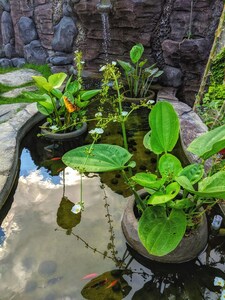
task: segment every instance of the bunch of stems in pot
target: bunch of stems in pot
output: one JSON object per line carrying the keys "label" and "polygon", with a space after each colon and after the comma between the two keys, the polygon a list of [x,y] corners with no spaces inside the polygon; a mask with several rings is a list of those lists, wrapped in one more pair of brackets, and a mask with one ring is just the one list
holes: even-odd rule
{"label": "bunch of stems in pot", "polygon": [[124,92],[128,97],[135,98],[144,98],[149,96],[150,90],[153,80],[161,76],[163,72],[154,64],[150,66],[146,67],[148,60],[146,59],[142,59],[143,53],[144,53],[144,49],[143,45],[139,43],[139,44],[134,45],[130,51],[130,62],[123,61],[118,59],[118,62],[124,72],[125,82],[125,87],[128,89]]}
{"label": "bunch of stems in pot", "polygon": [[33,92],[25,93],[25,96],[37,101],[37,107],[39,112],[45,116],[46,116],[48,124],[48,130],[54,133],[63,132],[70,132],[81,127],[85,119],[87,108],[91,101],[100,91],[100,89],[85,90],[83,86],[82,73],[83,69],[82,52],[77,50],[75,53],[76,79],[73,79],[73,74],[68,78],[67,74],[63,72],[52,74],[47,79],[42,76],[34,76],[32,77],[38,89],[38,92]]}

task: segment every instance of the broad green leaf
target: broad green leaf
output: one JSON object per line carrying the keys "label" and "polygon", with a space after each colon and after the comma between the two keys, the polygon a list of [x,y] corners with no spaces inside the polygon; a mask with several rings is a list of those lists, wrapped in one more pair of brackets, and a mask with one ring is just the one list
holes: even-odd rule
{"label": "broad green leaf", "polygon": [[139,62],[139,67],[141,68],[147,63],[147,59],[143,59],[145,60]]}
{"label": "broad green leaf", "polygon": [[157,78],[161,76],[164,72],[165,71],[161,71],[159,70],[155,75],[154,73],[154,78]]}
{"label": "broad green leaf", "polygon": [[175,198],[179,192],[180,190],[180,185],[176,182],[172,182],[174,183],[169,184],[166,188],[165,192],[160,192],[162,191],[156,192],[148,199],[148,204],[155,205],[167,203],[169,201]]}
{"label": "broad green leaf", "polygon": [[38,87],[43,89],[49,92],[52,90],[53,86],[49,83],[45,77],[41,76],[32,76],[33,79]]}
{"label": "broad green leaf", "polygon": [[189,151],[200,157],[205,160],[209,158],[213,155],[217,153],[221,150],[225,148],[225,125],[222,125],[200,136],[193,141],[192,142],[187,149]]}
{"label": "broad green leaf", "polygon": [[61,87],[61,86],[65,80],[67,76],[67,74],[62,72],[58,73],[56,73],[52,75],[51,74],[48,78],[49,85],[50,83],[52,87],[57,88]]}
{"label": "broad green leaf", "polygon": [[200,194],[205,196],[206,197],[221,198],[225,198],[225,171],[220,171],[209,177],[205,178],[201,181],[199,183],[199,189],[198,189]]}
{"label": "broad green leaf", "polygon": [[98,89],[94,89],[96,90],[92,90],[84,91],[84,93],[82,93],[81,98],[82,100],[86,101],[92,98],[98,94],[100,94],[98,93],[102,90]]}
{"label": "broad green leaf", "polygon": [[200,180],[204,174],[204,169],[203,165],[199,164],[195,163],[197,164],[192,164],[187,166],[182,170],[179,172],[178,176],[185,176],[190,180],[191,184],[194,184]]}
{"label": "broad green leaf", "polygon": [[164,152],[172,151],[178,140],[179,136],[179,129],[180,129],[178,116],[173,107],[169,102],[160,101],[153,107],[149,115],[149,120],[151,131],[150,142],[150,146],[152,150],[155,154],[160,154]]}
{"label": "broad green leaf", "polygon": [[180,160],[173,155],[171,154],[165,154],[160,157],[158,166],[160,174],[163,176],[166,176],[170,178],[171,181],[175,176],[177,176],[180,171],[182,170],[182,166]]}
{"label": "broad green leaf", "polygon": [[134,45],[130,51],[130,58],[132,62],[133,63],[135,64],[136,63],[140,60],[144,51],[144,49],[143,45],[139,43],[139,44]]}
{"label": "broad green leaf", "polygon": [[36,93],[34,92],[25,92],[21,93],[27,98],[35,101],[44,101],[51,98],[50,97],[50,96],[46,94],[41,94],[37,92]]}
{"label": "broad green leaf", "polygon": [[69,83],[66,88],[66,92],[68,92],[74,95],[75,94],[81,89],[81,86],[79,82],[75,80],[75,81]]}
{"label": "broad green leaf", "polygon": [[196,194],[196,192],[193,187],[189,179],[185,176],[179,176],[174,179],[178,182],[178,184],[181,186],[186,190],[192,193]]}
{"label": "broad green leaf", "polygon": [[37,108],[40,113],[47,116],[53,112],[54,111],[54,107],[52,103],[51,99],[48,99],[44,101],[39,101],[37,104]]}
{"label": "broad green leaf", "polygon": [[158,189],[163,185],[165,181],[164,179],[160,179],[158,180],[156,175],[149,173],[139,172],[141,173],[134,174],[136,175],[132,177],[132,180],[136,182],[138,184],[146,188],[154,189]]}
{"label": "broad green leaf", "polygon": [[167,216],[164,207],[160,206],[149,206],[144,212],[141,217],[139,221],[138,228],[138,233],[140,240],[148,252],[153,255],[159,256],[163,256],[169,253],[175,249],[178,245],[182,239],[185,233],[186,227],[186,218],[185,213],[181,210],[177,210],[173,209],[168,217]]}
{"label": "broad green leaf", "polygon": [[124,61],[118,60],[117,60],[119,64],[123,69],[125,72],[126,73],[131,73],[129,72],[134,71],[134,67],[129,63]]}
{"label": "broad green leaf", "polygon": [[[83,146],[69,151],[63,155],[62,160],[64,164],[74,169],[80,170],[84,172],[104,172],[125,169],[126,165],[132,156],[128,151],[121,147],[116,145],[102,144],[97,144],[93,146],[91,151],[91,145]],[[88,151],[91,153],[88,156]]]}

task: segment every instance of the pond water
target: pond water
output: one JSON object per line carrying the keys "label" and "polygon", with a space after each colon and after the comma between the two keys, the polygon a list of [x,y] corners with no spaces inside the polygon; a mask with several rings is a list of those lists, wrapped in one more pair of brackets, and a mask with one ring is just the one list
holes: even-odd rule
{"label": "pond water", "polygon": [[[85,209],[81,215],[75,215],[70,211],[75,202],[79,201],[80,193],[80,177],[77,172],[69,168],[64,168],[59,160],[51,159],[60,153],[60,149],[46,141],[36,137],[38,127],[25,138],[21,151],[21,162],[17,185],[15,191],[2,211],[0,217],[0,300],[7,300],[11,299],[20,300],[79,300],[83,299],[100,300],[108,300],[131,299],[135,300],[182,299],[196,300],[201,299],[218,299],[220,289],[212,284],[216,275],[225,278],[224,252],[225,248],[224,237],[215,236],[211,234],[208,247],[195,261],[180,265],[167,265],[150,262],[146,263],[143,259],[129,249],[123,236],[120,224],[123,211],[127,201],[122,192],[127,196],[126,187],[120,185],[120,179],[118,174],[110,174],[100,177],[93,174],[83,177]],[[143,153],[135,153],[135,159],[139,161],[139,169],[154,168],[154,160],[143,148]],[[142,139],[146,127],[138,128],[137,124],[133,122],[129,134],[134,153],[136,142]],[[115,126],[114,131],[106,134],[113,142],[118,141],[120,133]]]}

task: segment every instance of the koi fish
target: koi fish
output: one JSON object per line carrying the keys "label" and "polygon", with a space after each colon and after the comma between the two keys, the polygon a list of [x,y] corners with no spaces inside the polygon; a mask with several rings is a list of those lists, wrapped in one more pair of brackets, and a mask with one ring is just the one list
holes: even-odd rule
{"label": "koi fish", "polygon": [[53,161],[61,160],[61,157],[55,157],[50,159]]}
{"label": "koi fish", "polygon": [[99,274],[95,273],[90,273],[92,274],[89,274],[83,277],[82,279],[90,279],[94,278]]}
{"label": "koi fish", "polygon": [[116,285],[119,280],[118,279],[113,281],[105,288],[107,289],[112,287]]}

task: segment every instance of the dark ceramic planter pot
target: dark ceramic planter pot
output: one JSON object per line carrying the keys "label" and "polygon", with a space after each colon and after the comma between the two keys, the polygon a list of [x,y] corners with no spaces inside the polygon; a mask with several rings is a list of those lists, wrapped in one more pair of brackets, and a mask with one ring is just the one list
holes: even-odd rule
{"label": "dark ceramic planter pot", "polygon": [[42,126],[46,128],[41,128],[41,132],[46,139],[57,142],[64,141],[72,141],[76,139],[80,138],[85,135],[86,132],[87,134],[87,123],[85,122],[83,123],[81,128],[78,129],[71,132],[65,133],[53,133],[49,130],[47,128],[49,124],[48,122],[47,122],[42,125]]}
{"label": "dark ceramic planter pot", "polygon": [[134,213],[134,208],[135,202],[133,198],[130,198],[125,209],[122,219],[122,224],[121,222],[123,232],[129,246],[145,258],[150,260],[159,262],[164,263],[182,263],[190,261],[194,259],[203,251],[206,246],[208,238],[208,233],[207,220],[205,215],[203,215],[202,221],[199,225],[196,230],[193,230],[189,236],[183,238],[177,248],[170,253],[164,256],[158,256],[150,255],[144,247],[140,241],[138,235],[138,222]]}
{"label": "dark ceramic planter pot", "polygon": [[128,97],[125,92],[124,96],[124,100],[125,102],[136,103],[140,103],[140,101],[142,101],[146,100],[146,101],[150,100],[154,100],[155,98],[155,92],[152,90],[150,90],[148,96],[142,98],[138,98]]}

